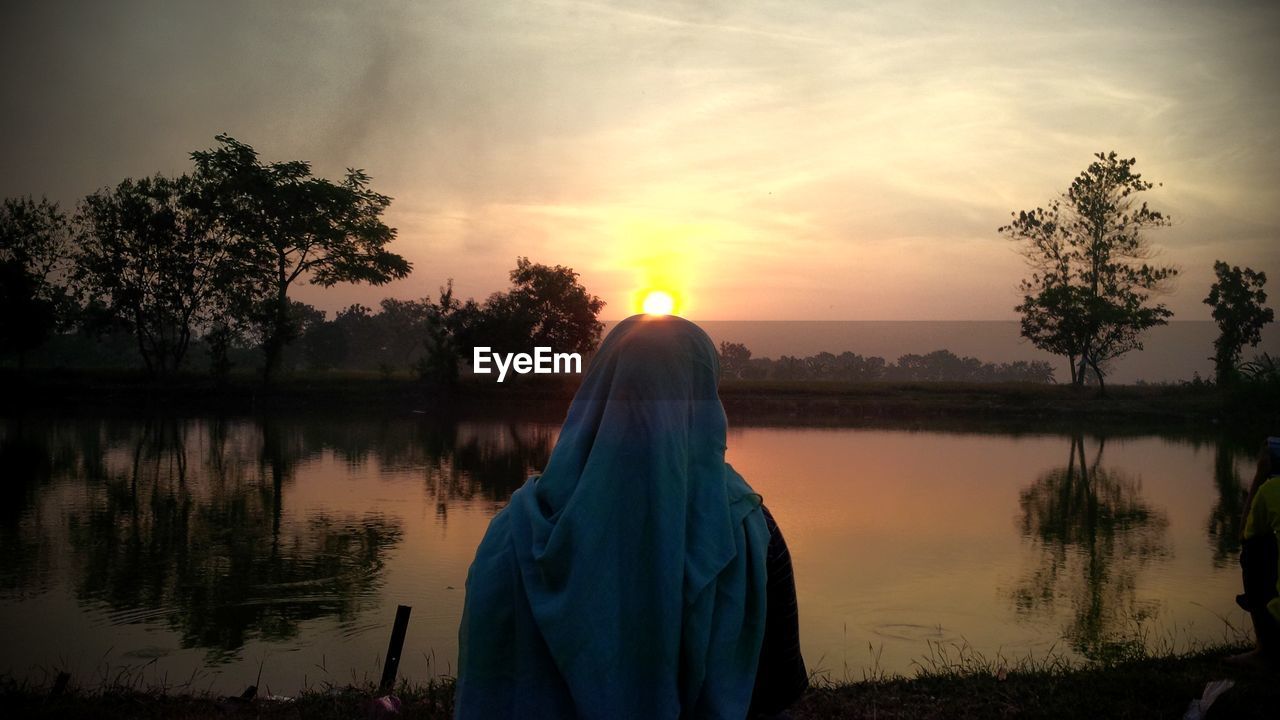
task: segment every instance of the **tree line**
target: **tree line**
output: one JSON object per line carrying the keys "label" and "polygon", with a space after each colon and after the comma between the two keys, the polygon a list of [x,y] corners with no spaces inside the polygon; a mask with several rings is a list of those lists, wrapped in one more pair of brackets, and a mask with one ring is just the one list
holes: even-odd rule
{"label": "tree line", "polygon": [[[599,341],[603,300],[587,292],[572,269],[517,259],[509,290],[478,300],[457,298],[449,282],[434,299],[384,300],[378,310],[354,304],[332,317],[290,296],[300,284],[385,283],[410,275],[411,263],[387,248],[397,232],[382,220],[392,198],[372,190],[367,173],[350,168],[338,182],[315,176],[306,161],[264,162],[251,146],[219,134],[214,148],[192,152],[190,173],[125,180],[84,197],[70,214],[45,199],[7,198],[0,207],[0,339],[21,368],[29,355],[53,338],[95,343],[104,354],[116,353],[124,336],[151,375],[165,377],[190,364],[191,348],[201,347],[209,368],[218,375],[258,361],[268,382],[282,367],[393,369],[409,367],[428,379],[453,383],[472,346],[487,345],[502,353],[548,345],[564,352],[591,352]],[[1104,384],[1112,361],[1142,347],[1145,331],[1168,322],[1173,313],[1158,299],[1169,291],[1179,269],[1159,264],[1146,233],[1171,221],[1140,198],[1155,186],[1134,169],[1136,160],[1101,152],[1061,195],[1043,207],[1016,212],[998,232],[1017,242],[1032,272],[1021,281],[1020,334],[1042,350],[1066,358],[1072,385]],[[731,346],[725,361],[732,375],[789,379],[923,379],[1051,381],[1047,363],[988,364],[942,351],[887,362],[850,353],[761,360]],[[1262,328],[1275,317],[1266,304],[1265,273],[1216,261],[1216,279],[1205,299],[1220,330],[1213,351],[1216,383],[1226,386],[1248,377],[1280,378],[1275,361],[1267,355],[1242,363],[1243,348],[1259,344]]]}
{"label": "tree line", "polygon": [[903,354],[893,364],[878,356],[864,356],[848,351],[838,355],[828,352],[802,357],[783,355],[776,359],[753,357],[750,350],[742,343],[722,342],[719,348],[722,376],[737,379],[761,380],[874,382],[883,381],[912,382],[1009,382],[1054,383],[1054,368],[1046,361],[1018,361],[1007,363],[984,362],[972,357],[960,357],[947,350],[939,350],[925,354]]}
{"label": "tree line", "polygon": [[306,161],[264,162],[252,147],[223,134],[212,149],[191,152],[192,170],[177,177],[130,178],[86,196],[70,214],[46,199],[7,198],[0,209],[0,339],[22,368],[29,354],[56,336],[75,335],[93,343],[129,335],[137,355],[151,376],[169,376],[189,363],[192,346],[204,347],[210,369],[224,376],[250,346],[260,353],[263,378],[269,381],[288,359],[321,369],[345,364],[348,357],[380,366],[408,363],[432,379],[453,380],[465,350],[477,342],[498,347],[527,347],[532,342],[584,353],[596,347],[602,325],[595,319],[604,303],[584,290],[571,267],[539,265],[521,257],[511,274],[512,288],[481,301],[455,299],[450,283],[435,300],[383,300],[380,312],[354,304],[327,321],[324,312],[291,298],[291,292],[304,282],[328,288],[339,283],[383,284],[410,275],[411,263],[387,248],[397,233],[382,218],[392,199],[371,189],[367,173],[350,168],[339,182],[315,176]]}

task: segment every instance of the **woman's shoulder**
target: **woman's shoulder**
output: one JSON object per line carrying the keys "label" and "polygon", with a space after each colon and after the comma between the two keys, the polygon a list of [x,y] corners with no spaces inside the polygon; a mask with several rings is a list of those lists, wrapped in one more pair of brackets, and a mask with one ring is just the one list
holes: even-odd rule
{"label": "woman's shoulder", "polygon": [[761,502],[759,506],[762,513],[765,519],[766,525],[768,527],[771,534],[772,534],[778,531],[777,524],[772,514],[765,503]]}
{"label": "woman's shoulder", "polygon": [[1273,475],[1262,482],[1255,496],[1255,502],[1263,502],[1280,510],[1280,475]]}

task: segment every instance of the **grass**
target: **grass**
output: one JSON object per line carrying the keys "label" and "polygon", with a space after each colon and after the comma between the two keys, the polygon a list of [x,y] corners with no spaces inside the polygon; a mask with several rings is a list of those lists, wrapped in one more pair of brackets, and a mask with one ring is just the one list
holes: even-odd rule
{"label": "grass", "polygon": [[927,382],[909,383],[857,383],[745,381],[730,381],[721,384],[720,395],[732,420],[735,414],[760,418],[772,415],[782,419],[822,418],[871,423],[901,419],[953,418],[971,420],[1001,420],[1020,423],[1063,420],[1116,421],[1168,424],[1186,424],[1209,419],[1227,420],[1275,410],[1274,398],[1236,397],[1205,385],[1123,386],[1110,387],[1102,397],[1096,389],[1044,384]]}
{"label": "grass", "polygon": [[[993,718],[1180,718],[1191,701],[1200,697],[1207,682],[1227,678],[1237,683],[1214,703],[1208,718],[1274,718],[1280,705],[1280,684],[1274,671],[1238,670],[1222,664],[1222,656],[1246,649],[1237,641],[1174,652],[1170,645],[1118,655],[1101,662],[1075,663],[1059,652],[1012,660],[999,656],[989,659],[966,644],[930,643],[928,654],[917,661],[914,677],[889,674],[874,666],[859,680],[833,679],[828,671],[818,670],[811,675],[811,688],[790,710],[796,720],[818,718],[894,719]],[[375,718],[389,715],[377,705],[378,689],[367,681],[345,686],[327,684],[307,689],[289,698],[257,697],[250,700],[222,697],[191,690],[190,685],[173,687],[145,686],[141,672],[119,671],[94,688],[69,687],[52,693],[48,684],[0,680],[0,709],[7,717],[192,718]],[[450,677],[419,684],[401,683],[394,692],[401,705],[394,717],[440,719],[452,717],[454,684]]]}
{"label": "grass", "polygon": [[1104,654],[1087,661],[1073,660],[1055,646],[1043,654],[1009,658],[1001,654],[989,658],[966,642],[927,642],[927,653],[913,662],[915,673],[910,677],[884,672],[878,665],[879,652],[868,645],[872,663],[859,681],[850,680],[847,662],[841,679],[820,668],[810,674],[811,689],[792,710],[794,718],[914,719],[935,720],[947,718],[1181,718],[1191,700],[1201,697],[1207,682],[1230,678],[1236,685],[1214,702],[1209,718],[1274,718],[1280,703],[1280,672],[1242,670],[1225,665],[1223,658],[1252,647],[1243,631],[1227,622],[1221,642],[1179,641],[1175,632],[1153,638],[1141,623],[1135,623],[1130,634],[1107,645]]}
{"label": "grass", "polygon": [[1220,662],[1223,655],[1243,648],[1219,647],[1183,655],[1154,656],[1111,664],[1080,667],[1063,665],[1052,658],[1020,667],[971,667],[948,664],[926,669],[913,678],[890,677],[851,683],[815,684],[793,711],[794,718],[911,718],[925,720],[943,718],[1180,718],[1191,700],[1199,698],[1207,682],[1230,677],[1237,683],[1212,706],[1209,718],[1274,718],[1280,703],[1280,686],[1274,673],[1230,671]]}

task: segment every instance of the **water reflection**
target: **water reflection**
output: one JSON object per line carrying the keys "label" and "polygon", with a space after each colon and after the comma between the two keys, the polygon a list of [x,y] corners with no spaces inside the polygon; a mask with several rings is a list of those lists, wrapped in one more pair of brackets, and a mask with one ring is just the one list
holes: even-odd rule
{"label": "water reflection", "polygon": [[1102,465],[1106,438],[1098,438],[1092,460],[1087,460],[1085,437],[1076,434],[1071,438],[1066,465],[1040,475],[1020,496],[1020,532],[1039,548],[1039,563],[1014,591],[1015,607],[1020,614],[1051,613],[1061,599],[1071,604],[1071,619],[1063,634],[1077,653],[1092,659],[1101,659],[1131,647],[1136,641],[1135,626],[1158,612],[1158,601],[1140,599],[1135,591],[1137,574],[1152,560],[1169,554],[1165,538],[1169,520],[1144,500],[1140,478]]}
{"label": "water reflection", "polygon": [[1234,565],[1239,556],[1245,496],[1245,487],[1238,469],[1238,459],[1249,458],[1249,448],[1247,444],[1224,438],[1216,445],[1214,460],[1214,480],[1217,496],[1207,523],[1207,531],[1213,551],[1213,559],[1215,567]]}
{"label": "water reflection", "polygon": [[[368,672],[386,647],[386,626],[398,602],[415,605],[406,658],[433,651],[436,666],[402,665],[411,678],[446,670],[455,652],[466,570],[492,514],[549,455],[558,426],[520,420],[458,420],[429,416],[286,416],[259,418],[104,418],[0,420],[0,636],[0,671],[20,675],[82,656],[79,678],[110,652],[113,663],[159,658],[153,668],[178,678],[214,664],[219,692],[241,692],[267,658],[263,681],[281,689]],[[1256,440],[1011,434],[938,431],[745,427],[730,437],[734,464],[766,498],[788,534],[800,590],[802,641],[812,662],[859,671],[857,648],[875,642],[881,669],[907,673],[927,650],[926,639],[963,639],[984,653],[1013,657],[1069,642],[1071,655],[1104,656],[1131,648],[1133,621],[1160,612],[1151,632],[1188,628],[1197,640],[1217,640],[1234,606],[1240,486]]]}
{"label": "water reflection", "polygon": [[0,436],[0,467],[4,472],[4,481],[0,483],[0,559],[0,592],[7,594],[20,594],[30,588],[39,587],[40,569],[47,561],[40,552],[50,545],[38,521],[29,515],[39,489],[47,484],[53,472],[53,460],[40,436],[29,432],[19,423]]}
{"label": "water reflection", "polygon": [[[399,523],[384,517],[315,515],[300,523],[283,523],[283,488],[303,454],[293,437],[269,421],[261,427],[261,445],[255,465],[230,450],[224,422],[203,426],[167,421],[144,422],[130,442],[109,452],[104,474],[91,482],[86,500],[66,514],[68,538],[73,554],[76,595],[84,602],[105,606],[118,623],[159,619],[179,633],[183,647],[207,647],[213,662],[232,657],[248,638],[279,640],[295,636],[302,621],[327,616],[346,622],[376,597],[385,551],[400,539]],[[193,452],[202,444],[191,436],[205,430],[210,453]]]}
{"label": "water reflection", "polygon": [[355,626],[359,614],[379,604],[387,556],[403,539],[402,519],[376,510],[311,509],[298,513],[285,506],[293,486],[318,482],[316,461],[326,453],[351,468],[372,462],[380,473],[390,468],[418,469],[442,516],[451,502],[474,499],[505,500],[531,470],[545,462],[553,437],[551,429],[508,426],[473,426],[414,419],[377,422],[264,419],[252,422],[218,419],[203,421],[152,418],[136,422],[10,422],[0,437],[0,466],[6,471],[0,515],[0,590],[10,601],[45,592],[56,563],[82,606],[101,609],[113,624],[157,623],[175,630],[182,647],[206,649],[208,663],[231,661],[249,640],[281,641],[297,636],[304,622],[324,617],[339,628]]}
{"label": "water reflection", "polygon": [[433,448],[433,461],[427,465],[426,490],[436,500],[438,514],[447,514],[448,503],[482,498],[492,502],[505,502],[533,471],[541,469],[546,463],[555,439],[556,429],[545,426],[531,426],[512,422],[482,429],[474,426],[456,428],[450,436],[452,440],[448,447]]}

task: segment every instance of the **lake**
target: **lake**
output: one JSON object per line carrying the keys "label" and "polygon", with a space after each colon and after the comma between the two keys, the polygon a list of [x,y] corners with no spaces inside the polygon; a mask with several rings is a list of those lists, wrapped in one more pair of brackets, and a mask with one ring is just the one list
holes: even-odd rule
{"label": "lake", "polygon": [[[41,682],[66,669],[84,684],[121,677],[230,694],[257,682],[272,694],[378,677],[397,603],[414,606],[400,673],[417,681],[454,669],[466,571],[489,520],[527,476],[545,463],[559,428],[556,424],[484,420],[444,421],[413,415],[393,418],[315,417],[142,419],[123,417],[5,420],[0,427],[0,634],[0,671]],[[766,500],[790,546],[796,570],[803,652],[810,668],[840,680],[879,670],[908,673],[929,657],[966,647],[986,655],[1100,657],[1134,642],[1185,644],[1224,639],[1228,624],[1248,628],[1246,616],[1236,608],[1239,494],[1252,476],[1253,450],[1261,438],[1017,434],[883,429],[738,426],[730,430],[728,458]]]}

